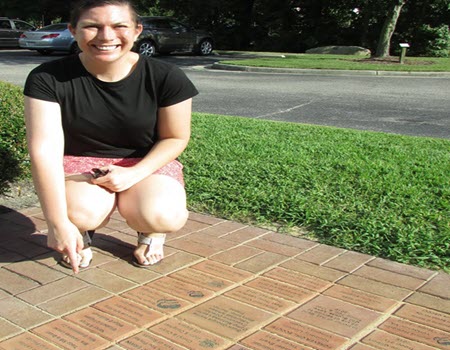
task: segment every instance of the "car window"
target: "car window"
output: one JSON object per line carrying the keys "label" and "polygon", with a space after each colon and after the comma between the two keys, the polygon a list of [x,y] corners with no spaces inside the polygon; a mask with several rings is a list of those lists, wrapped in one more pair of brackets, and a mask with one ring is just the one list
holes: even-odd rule
{"label": "car window", "polygon": [[180,23],[175,21],[170,21],[172,22],[169,22],[170,27],[175,30],[181,30],[186,29],[186,27]]}
{"label": "car window", "polygon": [[171,26],[169,22],[165,20],[156,20],[154,21],[154,25],[156,28],[163,29],[171,29]]}
{"label": "car window", "polygon": [[17,30],[32,30],[34,27],[31,25],[25,22],[21,21],[14,20],[14,24],[15,24]]}
{"label": "car window", "polygon": [[49,25],[39,29],[38,31],[61,31],[67,29],[67,24],[65,23],[57,23],[59,24],[55,24]]}
{"label": "car window", "polygon": [[11,25],[9,20],[0,20],[0,29],[11,29]]}

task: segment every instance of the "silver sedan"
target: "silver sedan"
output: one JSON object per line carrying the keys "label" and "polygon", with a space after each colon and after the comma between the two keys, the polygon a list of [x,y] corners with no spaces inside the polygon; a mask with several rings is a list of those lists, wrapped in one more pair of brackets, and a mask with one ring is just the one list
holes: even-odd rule
{"label": "silver sedan", "polygon": [[74,38],[67,27],[67,23],[60,23],[49,25],[37,30],[24,32],[19,39],[19,47],[31,50],[35,50],[44,55],[48,55],[55,51],[59,51],[71,53],[76,53],[80,51]]}

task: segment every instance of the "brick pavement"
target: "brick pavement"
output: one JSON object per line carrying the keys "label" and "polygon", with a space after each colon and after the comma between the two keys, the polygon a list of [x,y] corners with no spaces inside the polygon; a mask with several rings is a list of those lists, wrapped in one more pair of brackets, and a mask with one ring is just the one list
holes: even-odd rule
{"label": "brick pavement", "polygon": [[77,275],[57,264],[57,254],[46,247],[46,226],[39,206],[0,215],[0,350],[43,350],[66,349],[74,350],[225,349],[233,350],[302,349],[403,350],[450,349],[450,276],[444,273],[405,265],[209,216],[192,213],[185,228],[167,238],[165,261],[149,269],[139,269],[130,264],[136,234],[128,228],[122,218],[116,213],[108,225],[96,234],[94,242],[94,260],[90,267]]}

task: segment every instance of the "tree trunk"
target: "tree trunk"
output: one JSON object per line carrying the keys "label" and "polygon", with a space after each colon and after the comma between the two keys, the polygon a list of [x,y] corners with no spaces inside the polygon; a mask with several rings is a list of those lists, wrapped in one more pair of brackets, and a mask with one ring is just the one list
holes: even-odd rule
{"label": "tree trunk", "polygon": [[375,56],[376,57],[385,57],[389,56],[390,50],[390,43],[393,32],[394,33],[398,18],[403,7],[407,0],[393,0],[391,7],[388,13],[384,23],[380,34]]}

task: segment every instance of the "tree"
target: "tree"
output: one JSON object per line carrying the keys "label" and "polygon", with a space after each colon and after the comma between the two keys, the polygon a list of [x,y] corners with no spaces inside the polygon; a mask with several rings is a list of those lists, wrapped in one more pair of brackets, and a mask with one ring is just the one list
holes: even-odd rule
{"label": "tree", "polygon": [[385,57],[389,56],[390,50],[390,45],[392,36],[395,30],[396,25],[402,9],[406,2],[406,0],[393,0],[381,30],[375,55],[377,57]]}

